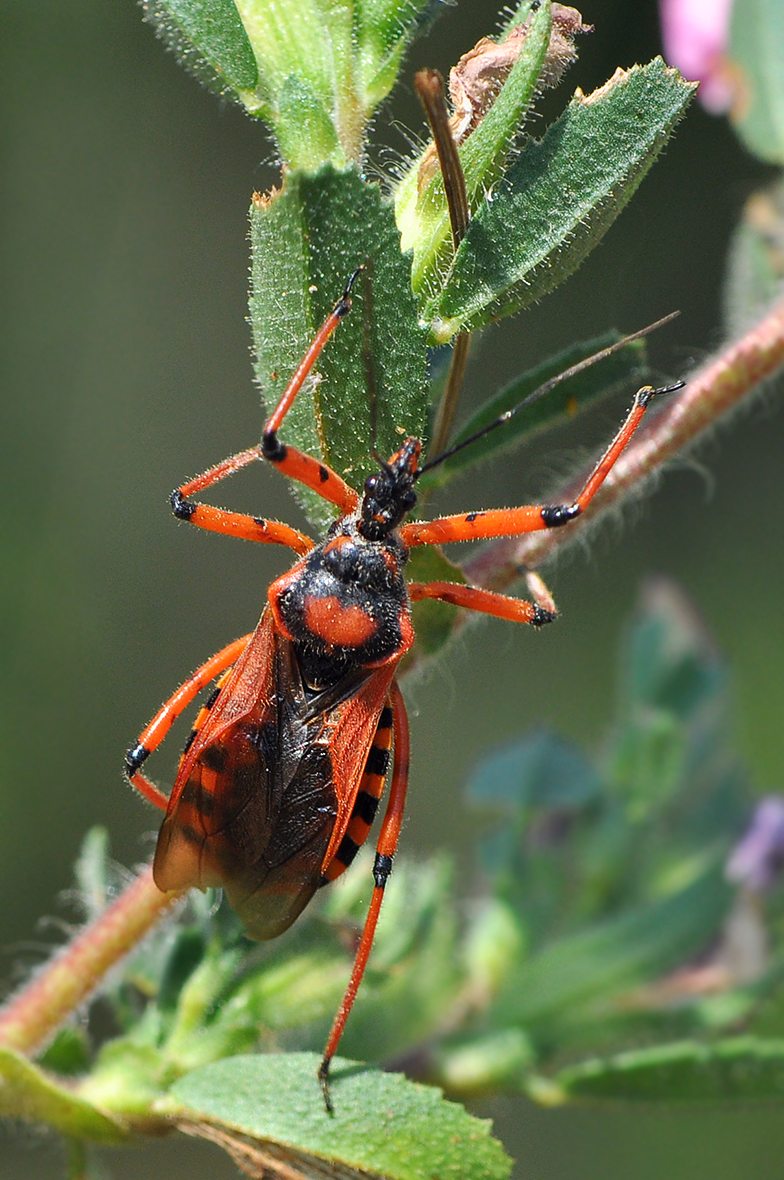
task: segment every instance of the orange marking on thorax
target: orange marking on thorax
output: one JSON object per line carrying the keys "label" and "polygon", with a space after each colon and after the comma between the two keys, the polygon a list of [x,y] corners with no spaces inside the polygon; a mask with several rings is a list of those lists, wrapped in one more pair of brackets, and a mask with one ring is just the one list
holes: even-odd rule
{"label": "orange marking on thorax", "polygon": [[309,598],[305,604],[306,625],[311,632],[332,646],[359,647],[370,639],[377,630],[377,622],[358,606],[343,607],[336,596]]}

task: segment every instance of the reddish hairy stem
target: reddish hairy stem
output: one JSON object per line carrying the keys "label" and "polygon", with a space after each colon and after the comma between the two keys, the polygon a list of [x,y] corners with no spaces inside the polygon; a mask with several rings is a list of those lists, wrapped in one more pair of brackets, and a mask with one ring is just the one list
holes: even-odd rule
{"label": "reddish hairy stem", "polygon": [[153,883],[151,867],[147,867],[109,907],[38,971],[34,978],[0,1008],[0,1045],[31,1055],[42,1048],[70,1013],[86,1001],[105,974],[136,946],[181,894],[176,892],[162,893]]}
{"label": "reddish hairy stem", "polygon": [[[662,410],[643,423],[629,446],[614,466],[583,516],[562,528],[492,542],[464,564],[463,571],[470,583],[496,590],[504,589],[519,578],[524,569],[540,565],[559,548],[575,538],[579,530],[641,487],[672,458],[687,449],[722,418],[734,409],[762,382],[774,376],[784,364],[784,302],[779,304],[754,328],[691,377],[685,390],[663,406]],[[584,475],[572,480],[551,499],[553,503],[570,503],[582,486]]]}

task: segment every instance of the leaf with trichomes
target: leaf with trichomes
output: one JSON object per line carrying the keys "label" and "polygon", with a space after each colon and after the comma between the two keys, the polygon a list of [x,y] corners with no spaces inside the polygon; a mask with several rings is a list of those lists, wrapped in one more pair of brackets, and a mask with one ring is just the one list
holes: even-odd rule
{"label": "leaf with trichomes", "polygon": [[[565,379],[541,397],[520,409],[504,424],[466,447],[423,476],[420,487],[441,486],[466,469],[527,441],[544,431],[574,417],[599,401],[644,378],[646,373],[644,341],[637,340],[585,370]],[[482,405],[463,425],[449,444],[459,444],[487,426],[503,414],[515,409],[524,399],[568,369],[622,339],[618,332],[608,332],[603,336],[573,345],[517,377]]]}
{"label": "leaf with trichomes", "polygon": [[[353,169],[341,172],[327,166],[314,176],[289,171],[281,191],[255,198],[251,210],[252,274],[250,313],[256,356],[256,375],[267,412],[273,408],[320,325],[358,265],[367,267],[354,286],[354,310],[340,325],[319,359],[317,368],[287,417],[285,439],[324,460],[359,491],[368,475],[379,468],[372,456],[373,443],[386,458],[399,448],[403,436],[424,437],[428,396],[425,336],[417,321],[407,261],[401,254],[391,206],[384,201],[377,186],[365,183]],[[335,511],[316,495],[297,487],[297,493],[311,518],[322,527],[332,519]]]}
{"label": "leaf with trichomes", "polygon": [[[536,7],[531,0],[526,0],[518,9],[509,25],[527,23],[527,31],[518,57],[497,97],[477,127],[458,149],[464,173],[469,207],[475,210],[483,199],[486,188],[498,177],[500,168],[535,94],[549,42],[551,29],[551,7],[548,0]],[[402,250],[413,250],[412,285],[417,293],[427,292],[437,281],[439,257],[450,236],[450,223],[443,181],[440,171],[431,176],[420,190],[420,166],[423,158],[419,156],[411,165],[395,196],[397,222],[400,228]]]}
{"label": "leaf with trichomes", "polygon": [[445,1101],[440,1091],[410,1082],[400,1074],[384,1073],[341,1058],[333,1060],[331,1090],[335,1117],[328,1116],[316,1077],[319,1059],[315,1053],[233,1057],[180,1079],[162,1105],[169,1116],[196,1129],[202,1122],[256,1142],[261,1150],[272,1148],[275,1158],[294,1165],[306,1176],[325,1164],[401,1180],[507,1180],[512,1165],[500,1144],[490,1134],[490,1123],[470,1116],[463,1108]]}
{"label": "leaf with trichomes", "polygon": [[291,166],[315,170],[327,160],[340,167],[361,159],[366,127],[376,106],[387,96],[396,80],[406,48],[425,20],[430,0],[364,0],[351,6],[328,0],[299,0],[291,5],[269,0],[147,0],[146,15],[186,67],[209,86],[240,103],[251,114],[264,118],[274,133],[284,160]]}
{"label": "leaf with trichomes", "polygon": [[635,191],[684,111],[696,88],[658,58],[645,66],[618,72],[603,86],[586,97],[580,91],[541,141],[531,141],[520,154],[491,198],[480,207],[459,247],[441,291],[428,300],[422,310],[434,340],[445,343],[458,330],[475,329],[536,302],[572,272],[600,240]]}

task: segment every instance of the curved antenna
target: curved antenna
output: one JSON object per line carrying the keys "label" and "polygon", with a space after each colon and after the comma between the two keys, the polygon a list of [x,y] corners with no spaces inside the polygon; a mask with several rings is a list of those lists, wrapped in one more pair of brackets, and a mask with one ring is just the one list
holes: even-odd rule
{"label": "curved antenna", "polygon": [[502,414],[467,438],[460,441],[423,465],[417,472],[417,478],[468,446],[504,424],[523,408],[542,397],[565,380],[574,376],[620,350],[628,344],[649,334],[675,319],[681,312],[675,311],[640,330],[624,337],[613,344],[586,358],[546,381],[516,405]]}

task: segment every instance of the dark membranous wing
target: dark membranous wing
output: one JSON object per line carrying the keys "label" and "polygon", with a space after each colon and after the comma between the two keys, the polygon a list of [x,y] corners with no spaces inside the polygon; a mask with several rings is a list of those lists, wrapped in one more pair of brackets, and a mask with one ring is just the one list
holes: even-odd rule
{"label": "dark membranous wing", "polygon": [[182,761],[159,838],[154,865],[155,880],[161,889],[221,886],[253,938],[273,938],[292,923],[317,889],[327,854],[351,806],[393,670],[380,678],[374,672],[343,699],[339,693],[325,696],[323,710],[304,690],[290,642],[276,633],[268,610]]}

